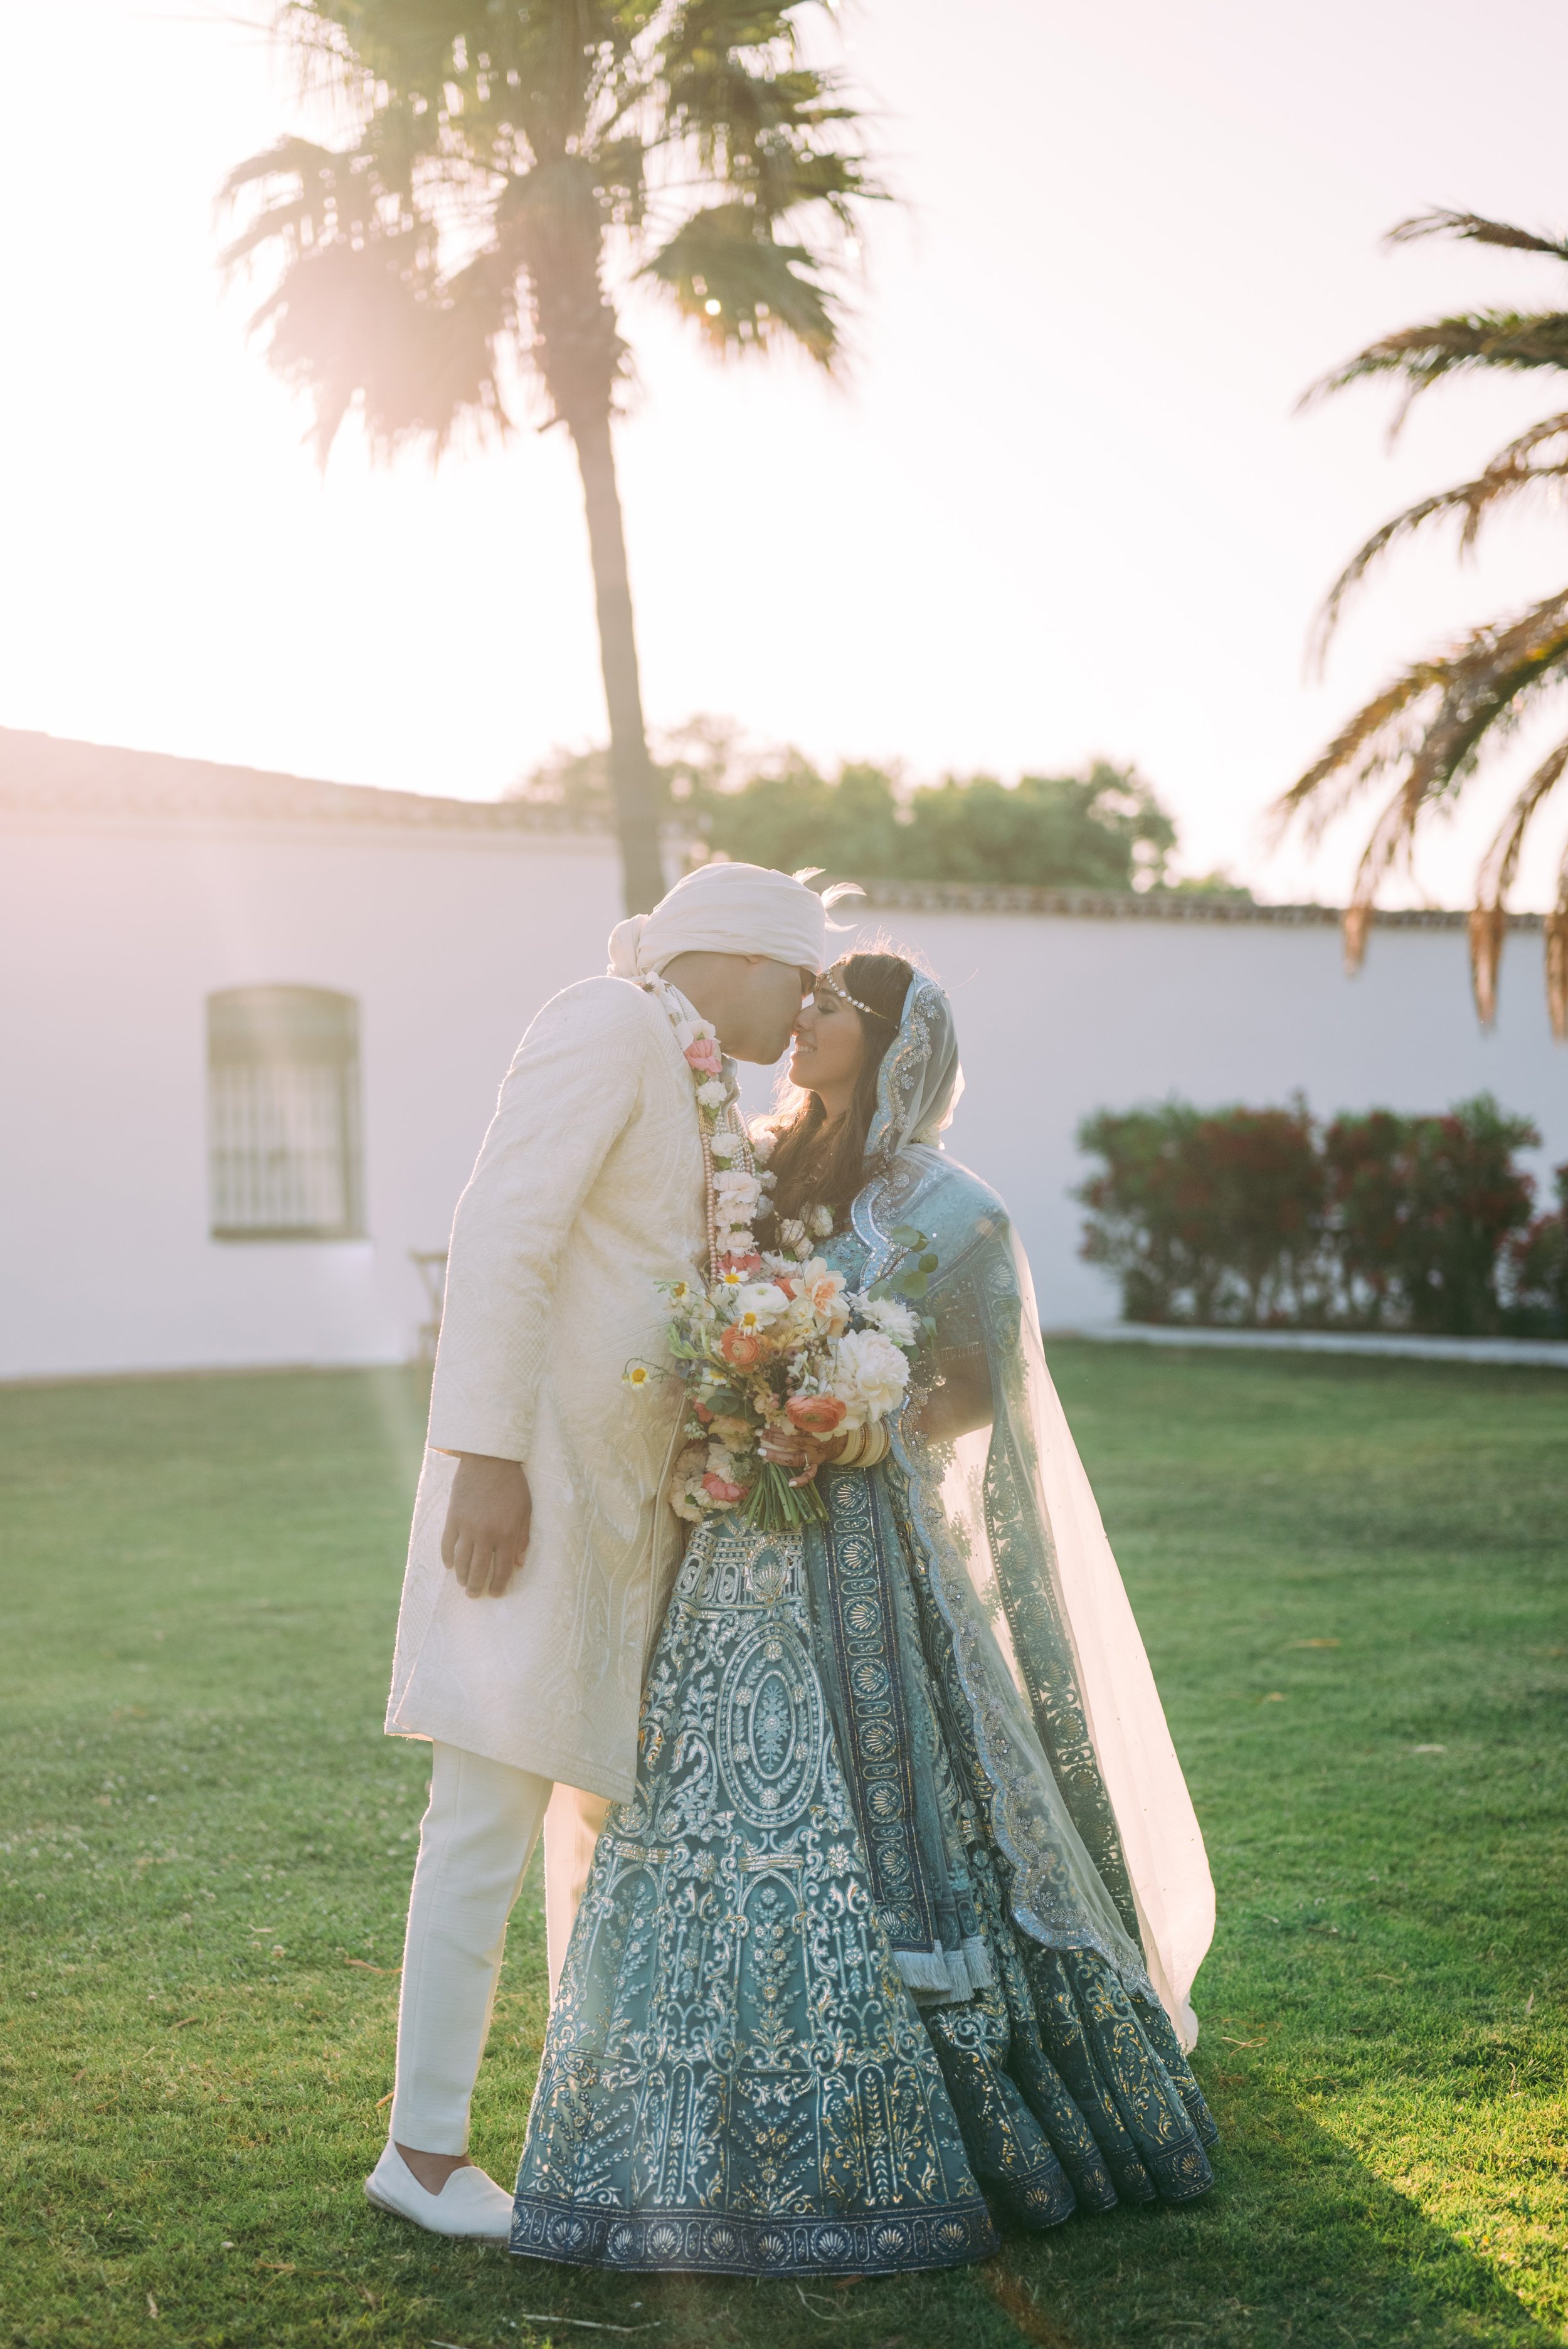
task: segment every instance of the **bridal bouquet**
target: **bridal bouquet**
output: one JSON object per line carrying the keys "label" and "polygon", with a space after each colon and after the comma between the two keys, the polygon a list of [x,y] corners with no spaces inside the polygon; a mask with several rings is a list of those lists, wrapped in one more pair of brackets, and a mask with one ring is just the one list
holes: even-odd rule
{"label": "bridal bouquet", "polygon": [[922,1327],[912,1309],[895,1297],[878,1299],[850,1292],[843,1278],[821,1260],[752,1252],[739,1258],[728,1255],[707,1288],[682,1280],[663,1285],[670,1308],[668,1345],[689,1384],[685,1447],[677,1459],[672,1498],[677,1513],[690,1519],[733,1508],[748,1525],[781,1530],[826,1515],[811,1470],[799,1476],[760,1455],[757,1445],[767,1430],[790,1431],[826,1440],[880,1420],[901,1403],[909,1381],[909,1355]]}
{"label": "bridal bouquet", "polygon": [[[910,1356],[925,1325],[894,1287],[923,1288],[934,1257],[865,1295],[852,1290],[821,1258],[759,1251],[751,1242],[750,1223],[761,1202],[765,1178],[739,1170],[716,1173],[715,1189],[726,1224],[712,1280],[660,1283],[669,1310],[667,1347],[688,1387],[684,1446],[676,1463],[671,1497],[677,1514],[691,1520],[730,1509],[761,1530],[783,1530],[826,1516],[813,1467],[799,1475],[761,1456],[758,1444],[769,1429],[827,1439],[869,1426],[898,1408],[909,1385]],[[658,1374],[639,1361],[625,1373],[630,1385],[645,1386]],[[924,1248],[924,1236],[912,1230],[895,1237]]]}

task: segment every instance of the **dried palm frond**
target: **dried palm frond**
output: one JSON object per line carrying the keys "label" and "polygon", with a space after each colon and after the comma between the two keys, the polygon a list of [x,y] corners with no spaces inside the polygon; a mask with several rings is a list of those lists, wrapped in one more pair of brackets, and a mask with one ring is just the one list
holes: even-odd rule
{"label": "dried palm frond", "polygon": [[1495,1022],[1497,978],[1507,919],[1504,908],[1497,903],[1472,907],[1467,920],[1473,998],[1482,1027],[1490,1028]]}
{"label": "dried palm frond", "polygon": [[1473,992],[1482,1025],[1491,1027],[1495,1019],[1497,976],[1506,926],[1506,898],[1514,880],[1530,822],[1568,769],[1568,740],[1563,741],[1542,761],[1522,789],[1478,870],[1475,904],[1469,921]]}
{"label": "dried palm frond", "polygon": [[1565,856],[1560,876],[1559,894],[1555,906],[1543,922],[1547,1002],[1553,1034],[1557,1041],[1568,1041],[1568,856]]}

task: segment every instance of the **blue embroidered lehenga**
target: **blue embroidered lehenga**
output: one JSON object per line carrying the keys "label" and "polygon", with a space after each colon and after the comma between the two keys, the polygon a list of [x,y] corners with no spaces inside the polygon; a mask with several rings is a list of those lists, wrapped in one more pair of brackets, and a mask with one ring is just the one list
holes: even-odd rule
{"label": "blue embroidered lehenga", "polygon": [[[1084,1599],[1068,1489],[1041,1473],[1052,1439],[1027,1407],[1035,1331],[1026,1271],[995,1195],[924,1142],[954,1093],[946,999],[920,979],[883,1070],[881,1169],[823,1256],[859,1289],[886,1268],[891,1227],[915,1221],[936,1245],[935,1338],[886,1462],[820,1475],[829,1522],[792,1535],[758,1533],[720,1516],[697,1526],[680,1567],[646,1682],[635,1795],[612,1811],[600,1839],[551,2020],[520,2171],[511,2250],[539,2258],[620,2268],[783,2275],[878,2273],[973,2261],[997,2248],[997,2219],[1037,2228],[1126,2201],[1185,2201],[1208,2189],[1213,2126],[1155,1982],[1183,2017],[1182,1901],[1201,1956],[1203,1861],[1152,1863],[1130,1830],[1140,1790],[1107,1727],[1106,1612]],[[979,1437],[923,1440],[914,1428],[922,1392],[988,1390]],[[1158,1759],[1163,1718],[1137,1750]]]}

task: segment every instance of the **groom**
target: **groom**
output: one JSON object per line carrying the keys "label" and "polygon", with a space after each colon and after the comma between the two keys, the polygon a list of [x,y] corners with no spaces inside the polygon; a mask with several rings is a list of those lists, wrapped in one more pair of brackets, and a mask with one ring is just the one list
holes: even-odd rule
{"label": "groom", "polygon": [[660,1494],[680,1422],[677,1387],[630,1392],[622,1378],[630,1360],[662,1355],[665,1317],[655,1281],[691,1276],[706,1254],[706,1193],[694,1076],[671,1016],[707,1019],[729,1058],[768,1064],[779,1058],[826,952],[825,905],[802,882],[753,865],[711,864],[678,882],[651,915],[624,921],[612,935],[610,974],[570,987],[544,1006],[521,1043],[455,1220],[428,1438],[399,1619],[387,1731],[432,1741],[431,1786],[414,1877],[405,1950],[390,2138],[366,2188],[371,2200],[440,2234],[508,2239],[513,2198],[467,2160],[469,2101],[488,2031],[510,1914],[543,1822],[552,1994],[605,1808],[634,1792],[641,1682],[679,1531]]}

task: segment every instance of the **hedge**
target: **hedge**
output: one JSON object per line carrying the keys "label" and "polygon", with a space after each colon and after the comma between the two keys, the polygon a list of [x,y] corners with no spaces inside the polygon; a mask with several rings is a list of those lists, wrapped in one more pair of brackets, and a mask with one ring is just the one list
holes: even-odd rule
{"label": "hedge", "polygon": [[1298,1096],[1285,1108],[1200,1110],[1174,1098],[1159,1106],[1095,1112],[1079,1124],[1078,1146],[1104,1163],[1073,1195],[1090,1210],[1080,1253],[1119,1277],[1126,1319],[1166,1323],[1568,1335],[1568,1164],[1555,1171],[1556,1208],[1534,1214],[1535,1181],[1514,1163],[1516,1151],[1540,1144],[1538,1129],[1483,1093],[1439,1115],[1406,1115],[1387,1110],[1340,1114],[1323,1126]]}

